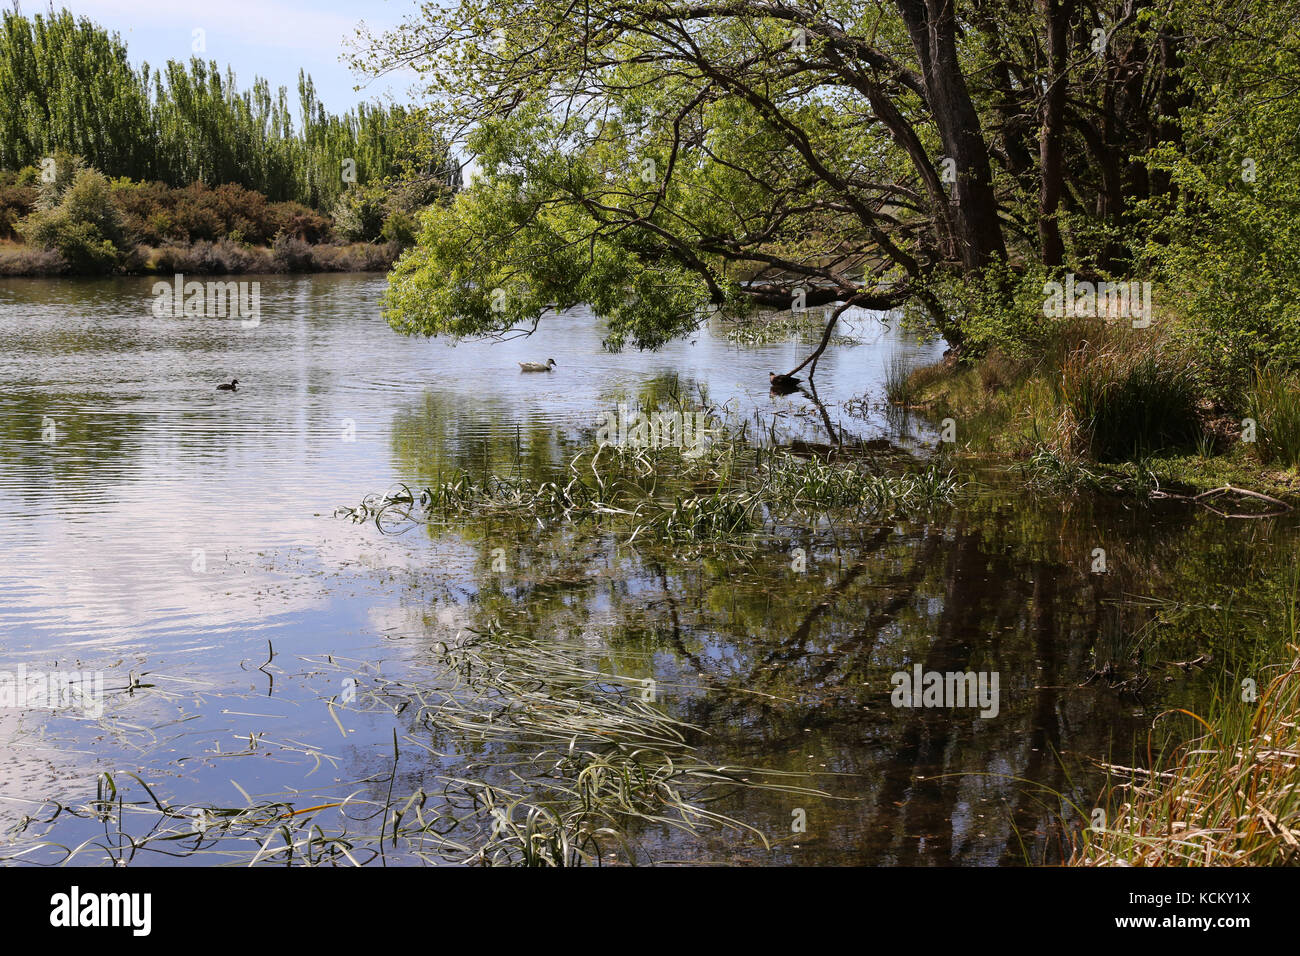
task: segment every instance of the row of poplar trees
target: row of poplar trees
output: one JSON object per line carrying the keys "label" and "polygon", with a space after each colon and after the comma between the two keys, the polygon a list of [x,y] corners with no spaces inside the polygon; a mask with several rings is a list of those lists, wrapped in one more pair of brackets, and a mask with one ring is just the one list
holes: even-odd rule
{"label": "row of poplar trees", "polygon": [[[325,211],[354,177],[357,183],[376,181],[405,170],[397,167],[414,163],[431,165],[416,113],[399,108],[361,105],[344,115],[329,114],[317,98],[311,79],[300,71],[298,86],[299,121],[296,125],[285,88],[273,94],[266,80],[257,79],[250,90],[238,91],[233,74],[194,57],[188,65],[171,60],[161,69],[133,68],[119,36],[65,10],[29,18],[13,11],[4,13],[0,42],[0,169],[36,166],[59,149],[78,155],[105,174],[182,186],[199,180],[209,184],[236,183],[263,193],[273,201],[295,200]],[[444,176],[450,167],[445,151],[432,163]]]}

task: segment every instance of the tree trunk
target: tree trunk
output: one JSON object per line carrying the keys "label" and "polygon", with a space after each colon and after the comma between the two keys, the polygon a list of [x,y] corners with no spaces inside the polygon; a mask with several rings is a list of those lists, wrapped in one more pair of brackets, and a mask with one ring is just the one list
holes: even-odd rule
{"label": "tree trunk", "polygon": [[1042,120],[1040,136],[1040,188],[1038,226],[1041,262],[1048,267],[1060,266],[1064,258],[1064,249],[1056,214],[1063,186],[1062,130],[1068,85],[1066,76],[1067,60],[1068,25],[1071,13],[1071,0],[1040,0],[1045,11],[1048,36],[1049,84],[1042,108]]}
{"label": "tree trunk", "polygon": [[988,149],[984,140],[980,122],[959,64],[957,51],[954,0],[894,0],[906,24],[922,67],[927,95],[947,156],[955,161],[956,173],[953,215],[963,272],[974,274],[996,259],[1005,259],[1006,253],[994,195]]}

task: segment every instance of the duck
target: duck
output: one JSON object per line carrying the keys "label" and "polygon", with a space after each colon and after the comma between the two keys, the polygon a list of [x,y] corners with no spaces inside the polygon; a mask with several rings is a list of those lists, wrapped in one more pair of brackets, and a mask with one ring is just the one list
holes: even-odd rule
{"label": "duck", "polygon": [[521,372],[548,372],[557,365],[553,358],[549,358],[546,364],[519,362]]}
{"label": "duck", "polygon": [[771,389],[780,392],[791,392],[798,389],[802,378],[791,375],[780,375],[770,372],[769,377]]}
{"label": "duck", "polygon": [[237,391],[238,379],[232,379],[231,383],[227,384],[221,384],[217,386],[217,390]]}

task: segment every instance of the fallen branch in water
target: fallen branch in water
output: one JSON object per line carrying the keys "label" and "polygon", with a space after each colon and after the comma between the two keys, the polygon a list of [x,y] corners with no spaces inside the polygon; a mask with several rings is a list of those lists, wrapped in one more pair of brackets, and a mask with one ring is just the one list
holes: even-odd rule
{"label": "fallen branch in water", "polygon": [[[1261,493],[1225,484],[1223,487],[1214,489],[1191,496],[1156,490],[1150,493],[1151,498],[1163,498],[1187,501],[1199,504],[1216,514],[1226,518],[1259,518],[1274,517],[1291,512],[1294,506],[1277,498]],[[1206,503],[1205,499],[1225,493],[1229,493],[1266,502],[1277,507],[1273,511],[1252,513],[1232,513],[1224,512]]]}

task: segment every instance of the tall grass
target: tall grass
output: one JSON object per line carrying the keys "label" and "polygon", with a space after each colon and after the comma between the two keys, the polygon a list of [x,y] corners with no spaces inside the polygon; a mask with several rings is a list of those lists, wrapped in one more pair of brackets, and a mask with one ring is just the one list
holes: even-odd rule
{"label": "tall grass", "polygon": [[1070,414],[1081,449],[1102,462],[1138,457],[1192,443],[1201,432],[1197,410],[1198,389],[1194,362],[1152,337],[1120,334],[1095,344],[1087,343],[1069,353],[1063,361],[1059,383],[1059,398]]}
{"label": "tall grass", "polygon": [[1176,710],[1192,719],[1206,732],[1183,744],[1149,770],[1119,767],[1130,779],[1114,788],[1110,798],[1115,819],[1109,827],[1088,831],[1070,859],[1073,865],[1278,865],[1300,863],[1300,616],[1297,612],[1298,580],[1288,603],[1284,664],[1258,676],[1258,699],[1244,702],[1242,691],[1234,682],[1206,717]]}
{"label": "tall grass", "polygon": [[900,405],[906,407],[914,404],[917,397],[917,390],[913,382],[914,363],[905,355],[895,352],[890,355],[884,369],[884,379],[886,400],[892,405]]}
{"label": "tall grass", "polygon": [[1291,467],[1300,466],[1300,379],[1294,374],[1286,374],[1274,365],[1257,370],[1247,394],[1247,414],[1257,422],[1257,447],[1264,461],[1279,462]]}

